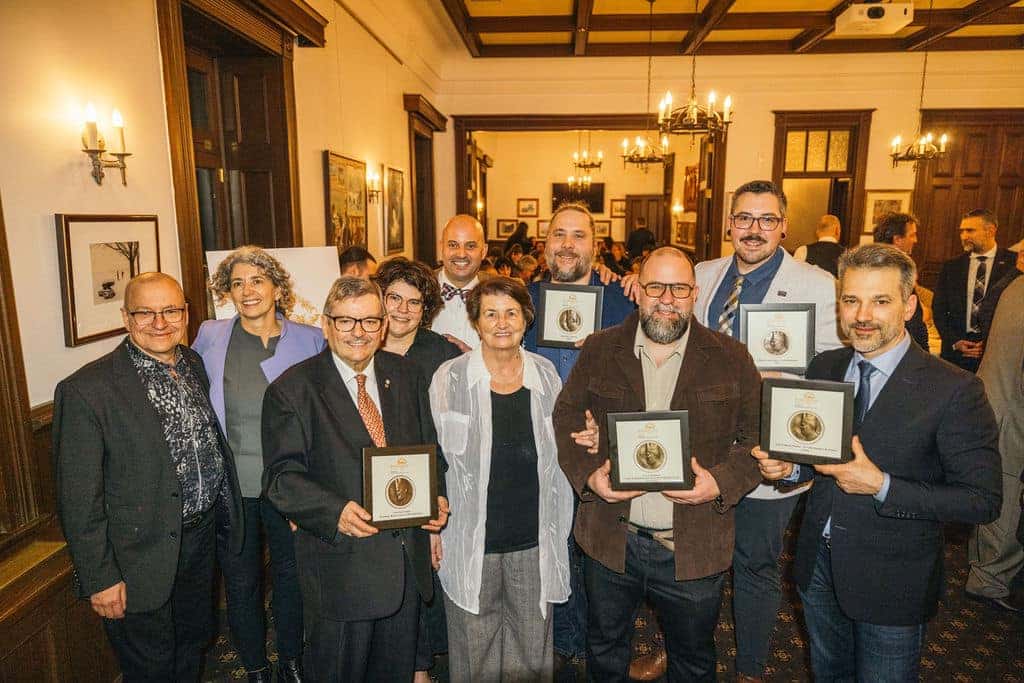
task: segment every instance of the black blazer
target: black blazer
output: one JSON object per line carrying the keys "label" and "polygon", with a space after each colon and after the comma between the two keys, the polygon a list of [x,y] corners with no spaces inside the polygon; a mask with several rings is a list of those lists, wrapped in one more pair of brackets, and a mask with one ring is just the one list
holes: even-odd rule
{"label": "black blazer", "polygon": [[459,348],[441,335],[422,326],[417,331],[413,342],[407,351],[405,357],[415,363],[423,373],[428,388],[433,376],[442,363],[462,355]]}
{"label": "black blazer", "polygon": [[[832,516],[831,533],[833,583],[840,608],[853,619],[883,625],[910,625],[923,623],[934,616],[943,583],[943,522],[983,524],[998,518],[1002,496],[997,424],[980,379],[930,355],[912,344],[870,409],[858,433],[867,456],[892,479],[885,503],[879,503],[871,496],[844,493],[830,476],[818,475],[810,491],[798,543],[795,570],[796,581],[805,589],[810,582],[826,520]],[[850,347],[821,353],[811,362],[806,378],[842,381],[854,352]],[[813,473],[813,468],[805,465],[800,474]]]}
{"label": "black blazer", "polygon": [[[351,499],[363,505],[362,449],[374,445],[333,361],[332,352],[330,348],[290,368],[267,388],[263,405],[264,493],[281,513],[299,526],[294,539],[304,605],[319,616],[338,621],[370,620],[390,616],[400,608],[406,563],[403,546],[408,554],[420,594],[428,601],[433,596],[428,533],[422,529],[384,530],[369,538],[354,538],[339,533],[337,526],[342,509]],[[373,359],[388,446],[437,443],[423,374],[411,360],[380,350]],[[444,495],[443,461],[439,457],[438,476],[440,495]]]}
{"label": "black blazer", "polygon": [[[976,359],[965,358],[957,351],[952,348],[953,343],[963,339],[975,341],[985,337],[975,334],[969,334],[966,328],[966,314],[967,281],[970,257],[967,253],[946,262],[941,269],[934,292],[933,307],[933,320],[942,340],[941,357],[961,367],[974,371],[980,362]],[[994,294],[993,286],[1014,269],[1017,254],[1007,249],[999,248],[990,265],[992,270],[986,297],[990,294]]]}
{"label": "black blazer", "polygon": [[[126,348],[127,340],[108,354],[84,366],[56,386],[52,432],[58,512],[75,569],[79,597],[88,597],[121,581],[125,581],[128,612],[152,611],[165,603],[171,593],[177,569],[181,533],[182,513],[180,486],[163,433],[162,421],[150,402]],[[239,552],[242,540],[242,507],[234,460],[218,424],[217,428],[231,501],[218,501],[218,511],[228,512],[219,522],[228,524],[231,552]],[[209,382],[199,354],[181,345],[180,350],[204,385],[204,398],[209,392]]]}

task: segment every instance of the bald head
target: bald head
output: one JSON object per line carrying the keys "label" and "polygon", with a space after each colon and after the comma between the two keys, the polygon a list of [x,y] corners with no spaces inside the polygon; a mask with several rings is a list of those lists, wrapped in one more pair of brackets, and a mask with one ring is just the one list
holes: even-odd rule
{"label": "bald head", "polygon": [[184,294],[180,284],[176,279],[169,275],[161,272],[146,272],[133,277],[126,286],[124,296],[124,306],[125,310],[132,310],[136,293],[142,289],[147,289],[153,286],[163,288],[172,288],[180,295],[181,305],[184,305]]}
{"label": "bald head", "polygon": [[651,252],[647,259],[642,263],[640,276],[641,282],[645,282],[643,275],[647,272],[649,266],[657,257],[659,266],[662,259],[669,265],[667,266],[680,271],[681,276],[685,274],[689,281],[694,280],[694,270],[692,264],[686,254],[682,251],[674,247],[668,246],[664,246],[658,248]]}
{"label": "bald head", "polygon": [[470,283],[477,275],[486,250],[485,230],[478,220],[472,216],[460,213],[448,221],[442,230],[439,248],[445,276],[455,286],[462,287]]}
{"label": "bald head", "polygon": [[838,240],[840,236],[841,225],[837,216],[829,214],[821,216],[816,229],[816,233],[819,238],[826,237],[831,237]]}

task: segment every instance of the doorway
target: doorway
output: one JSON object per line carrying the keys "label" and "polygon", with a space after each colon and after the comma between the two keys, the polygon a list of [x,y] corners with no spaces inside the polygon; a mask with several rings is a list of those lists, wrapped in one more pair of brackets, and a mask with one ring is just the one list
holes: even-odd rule
{"label": "doorway", "polygon": [[[653,233],[659,245],[667,244],[668,228],[666,217],[666,203],[664,195],[657,194],[649,195],[626,195],[626,225],[625,238],[627,242],[632,231],[641,227],[645,227]],[[638,256],[638,254],[631,254],[631,256]]]}
{"label": "doorway", "polygon": [[437,261],[437,231],[434,198],[433,134],[446,130],[447,119],[422,94],[406,93],[403,97],[403,105],[408,114],[409,138],[412,198],[412,221],[414,258],[424,263],[434,265]]}

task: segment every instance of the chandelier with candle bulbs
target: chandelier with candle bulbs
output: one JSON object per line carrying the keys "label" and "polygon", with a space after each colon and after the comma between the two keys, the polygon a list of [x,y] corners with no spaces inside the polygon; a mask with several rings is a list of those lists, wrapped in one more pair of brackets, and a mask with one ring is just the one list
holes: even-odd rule
{"label": "chandelier with candle bulbs", "polygon": [[570,175],[567,180],[568,189],[571,195],[578,195],[590,189],[592,182],[592,177],[588,174],[581,175]]}
{"label": "chandelier with candle bulbs", "polygon": [[[644,134],[636,136],[631,146],[629,138],[624,138],[622,142],[622,155],[624,167],[631,164],[647,173],[650,164],[664,163],[664,157],[668,149],[668,135],[662,135],[658,143],[653,143],[645,130]],[[646,104],[645,113],[650,115],[651,109],[651,83],[653,56],[653,5],[655,0],[648,0],[650,6],[649,11],[649,29]]]}
{"label": "chandelier with candle bulbs", "polygon": [[[904,149],[902,138],[899,134],[892,139],[890,155],[894,169],[900,162],[908,162],[915,163],[945,157],[949,138],[947,134],[943,133],[936,139],[935,133],[929,132],[923,133],[919,130],[915,138]],[[920,117],[922,113],[928,58],[927,43],[924,52],[918,111]],[[929,32],[933,10],[934,0],[930,0],[928,21],[924,32]]]}
{"label": "chandelier with candle bulbs", "polygon": [[577,149],[572,155],[572,164],[574,169],[574,173],[578,175],[586,175],[593,170],[600,170],[603,164],[603,150],[597,150],[596,153],[591,153],[591,134],[588,130],[588,139],[587,146],[581,148],[581,141],[582,133],[578,131]]}
{"label": "chandelier with candle bulbs", "polygon": [[[660,131],[663,135],[674,134],[694,136],[700,134],[725,134],[733,116],[731,95],[725,97],[721,110],[716,109],[717,100],[714,90],[709,93],[706,105],[699,103],[696,93],[696,50],[691,57],[691,74],[689,99],[685,105],[674,107],[671,92],[667,92],[659,104],[658,122]],[[698,0],[695,4],[695,30],[699,29],[696,23],[700,17]]]}

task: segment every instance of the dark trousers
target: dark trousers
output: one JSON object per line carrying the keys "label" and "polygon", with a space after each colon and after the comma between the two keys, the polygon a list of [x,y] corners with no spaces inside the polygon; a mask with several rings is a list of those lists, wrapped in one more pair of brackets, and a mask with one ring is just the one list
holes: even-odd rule
{"label": "dark trousers", "polygon": [[797,495],[782,499],[770,500],[743,498],[735,509],[735,545],[733,559],[734,580],[733,603],[737,649],[736,666],[737,672],[754,677],[761,677],[770,651],[770,641],[776,622],[781,599],[781,576],[779,561],[782,550],[784,533],[801,496]]}
{"label": "dark trousers", "polygon": [[[822,539],[812,578],[808,586],[799,590],[810,641],[812,671],[816,680],[825,683],[916,683],[919,679],[920,654],[925,633],[925,624],[906,626],[888,626],[853,620],[843,613],[836,599],[832,576],[831,551]],[[878,600],[885,600],[887,596],[879,595]]]}
{"label": "dark trousers", "polygon": [[[339,621],[318,617],[309,627],[309,647],[305,657],[306,673],[313,672],[313,680],[322,683],[352,681],[409,683],[414,675],[421,597],[417,590],[412,569],[405,563],[403,586],[395,586],[395,590],[404,590],[400,609],[392,615],[378,619],[361,621]],[[346,577],[337,577],[341,582]]]}
{"label": "dark trousers", "polygon": [[433,590],[433,598],[429,603],[421,601],[420,608],[415,667],[416,671],[428,671],[434,666],[434,656],[448,652],[447,626],[447,620],[441,585],[436,572],[432,572]]}
{"label": "dark trousers", "polygon": [[668,661],[668,680],[672,683],[687,681],[714,681],[716,669],[714,631],[718,621],[724,573],[688,581],[675,581],[674,554],[654,540],[629,533],[627,537],[625,572],[619,575],[589,557],[584,558],[584,578],[590,599],[588,614],[588,676],[595,681],[629,681],[628,671],[631,659],[630,645],[636,613],[644,597],[653,606],[663,630]]}
{"label": "dark trousers", "polygon": [[[199,680],[203,651],[212,636],[212,591],[215,544],[214,515],[211,510],[197,526],[182,531],[177,573],[170,598],[163,606],[148,612],[127,612],[123,619],[103,619],[106,633],[121,667],[124,683],[145,682],[193,682]],[[130,610],[132,602],[132,585],[126,585],[126,602]]]}
{"label": "dark trousers", "polygon": [[570,584],[571,591],[567,602],[553,604],[554,651],[564,656],[572,658],[583,657],[586,651],[587,606],[587,595],[584,588],[583,571],[584,554],[577,544],[571,533],[568,539],[568,552]]}
{"label": "dark trousers", "polygon": [[270,552],[270,569],[272,576],[272,608],[274,617],[278,652],[282,659],[294,659],[301,656],[303,633],[302,601],[299,585],[292,532],[287,521],[266,499],[245,497],[243,501],[245,517],[244,540],[241,554],[237,555],[225,551],[226,538],[219,538],[219,558],[224,577],[228,620],[232,639],[246,669],[252,671],[266,667],[264,609],[262,590],[263,556],[260,530],[262,526]]}

